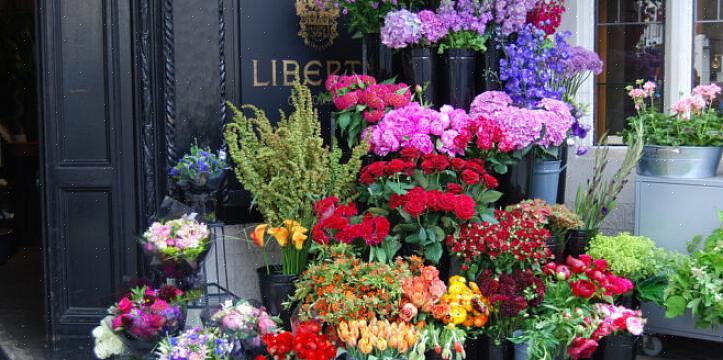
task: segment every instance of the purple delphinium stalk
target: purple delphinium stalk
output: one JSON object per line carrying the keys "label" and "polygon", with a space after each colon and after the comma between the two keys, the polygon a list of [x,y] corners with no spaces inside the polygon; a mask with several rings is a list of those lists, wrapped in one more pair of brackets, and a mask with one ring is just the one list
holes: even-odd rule
{"label": "purple delphinium stalk", "polygon": [[544,98],[560,100],[565,91],[564,86],[560,86],[559,80],[564,72],[563,62],[568,58],[567,50],[568,46],[565,40],[569,33],[556,34],[554,40],[554,46],[549,46],[545,32],[528,23],[520,32],[516,41],[504,46],[506,58],[500,59],[500,79],[505,82],[505,90],[512,98],[514,102],[526,106],[532,106],[540,100]]}

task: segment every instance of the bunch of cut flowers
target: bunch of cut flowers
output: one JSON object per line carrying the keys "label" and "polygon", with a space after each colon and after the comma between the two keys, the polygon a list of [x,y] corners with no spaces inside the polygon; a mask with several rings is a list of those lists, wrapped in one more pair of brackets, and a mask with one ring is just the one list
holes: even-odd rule
{"label": "bunch of cut flowers", "polygon": [[390,223],[386,217],[374,215],[370,212],[360,215],[355,204],[351,202],[347,204],[340,204],[336,197],[328,197],[317,202],[314,206],[314,212],[317,218],[311,233],[313,241],[322,246],[328,246],[332,240],[338,243],[351,244],[355,247],[358,253],[364,253],[368,248],[370,261],[391,262],[400,247],[399,242],[395,237],[388,237],[390,229]]}
{"label": "bunch of cut flowers", "polygon": [[169,175],[182,188],[186,187],[216,189],[220,184],[221,178],[227,167],[226,160],[226,155],[224,151],[219,150],[217,154],[212,152],[209,147],[203,148],[199,147],[197,144],[193,144],[190,149],[189,153],[184,155],[175,166],[169,169]]}
{"label": "bunch of cut flowers", "polygon": [[410,352],[414,349],[420,338],[420,330],[413,324],[399,319],[395,320],[371,318],[371,319],[360,318],[341,322],[338,327],[337,334],[350,357],[361,360],[410,358]]}
{"label": "bunch of cut flowers", "polygon": [[153,223],[143,235],[144,244],[144,248],[147,252],[158,253],[165,260],[186,260],[190,262],[194,262],[202,258],[210,247],[209,237],[210,233],[207,225],[196,220],[194,216],[184,216],[180,218],[166,221],[158,221]]}
{"label": "bunch of cut flowers", "polygon": [[427,260],[436,263],[442,258],[444,238],[460,225],[470,221],[478,221],[485,218],[491,218],[491,211],[488,206],[499,198],[502,194],[492,189],[498,186],[497,180],[486,171],[484,161],[477,159],[466,160],[435,153],[423,155],[415,149],[407,148],[400,152],[401,157],[387,161],[378,161],[363,168],[360,174],[360,201],[370,208],[369,211],[378,213],[387,217],[394,226],[391,232],[405,243],[418,248]]}
{"label": "bunch of cut flowers", "polygon": [[557,204],[551,205],[540,199],[534,199],[530,200],[525,200],[517,204],[511,205],[506,208],[506,211],[511,212],[517,211],[521,212],[522,216],[543,225],[551,234],[546,243],[558,262],[565,261],[560,257],[564,249],[567,232],[572,229],[577,229],[583,225],[580,217],[564,204]]}
{"label": "bunch of cut flowers", "polygon": [[331,326],[336,326],[342,321],[348,319],[393,319],[399,315],[399,307],[402,297],[402,282],[411,275],[408,263],[399,258],[392,264],[363,261],[354,255],[349,245],[345,244],[329,245],[329,253],[320,261],[311,264],[296,283],[296,291],[290,300],[299,303],[298,316],[301,321],[314,319]]}
{"label": "bunch of cut flowers", "polygon": [[165,339],[160,343],[155,353],[158,360],[174,360],[187,359],[210,360],[222,360],[231,359],[234,351],[234,345],[231,339],[225,336],[213,328],[205,328],[195,327],[184,332],[177,336],[172,336]]}
{"label": "bunch of cut flowers", "polygon": [[185,319],[185,304],[188,300],[186,294],[181,290],[169,285],[165,285],[158,289],[145,286],[132,289],[130,293],[124,296],[114,305],[108,309],[109,316],[102,320],[100,326],[93,330],[93,335],[95,339],[95,353],[100,358],[107,358],[114,355],[129,354],[152,350],[158,342],[166,336],[175,334],[182,329]]}
{"label": "bunch of cut flowers", "polygon": [[[267,334],[262,336],[262,340],[266,347],[271,359],[288,359],[311,360],[331,360],[337,357],[337,348],[329,337],[323,333],[321,324],[312,320],[301,322],[293,332],[284,331],[274,334]],[[264,355],[258,355],[255,360],[267,359]]]}
{"label": "bunch of cut flowers", "polygon": [[481,269],[491,269],[498,273],[509,273],[515,270],[531,269],[537,272],[552,254],[546,244],[546,240],[550,235],[549,231],[544,227],[544,223],[525,215],[518,208],[511,211],[495,210],[494,220],[477,223],[470,223],[461,227],[458,233],[449,235],[446,240],[451,252],[462,259],[461,271],[470,279],[474,279]]}
{"label": "bunch of cut flowers", "polygon": [[372,76],[364,75],[331,75],[326,79],[325,86],[337,111],[334,115],[335,123],[345,144],[350,148],[359,142],[361,133],[367,126],[379,122],[387,112],[409,105],[411,98],[410,87],[403,83],[396,84],[391,81],[380,83]]}
{"label": "bunch of cut flowers", "polygon": [[423,10],[419,12],[412,12],[406,9],[399,10],[387,13],[384,20],[384,24],[381,30],[381,42],[388,47],[396,49],[405,48],[409,46],[421,46],[419,47],[431,46],[443,39],[448,35],[448,29],[441,16],[430,10]]}
{"label": "bunch of cut flowers", "polygon": [[281,270],[284,274],[289,275],[297,274],[302,271],[307,259],[308,248],[307,244],[308,234],[308,229],[300,224],[298,221],[288,219],[283,221],[283,225],[276,227],[270,227],[269,224],[260,224],[256,226],[251,234],[251,241],[262,250],[266,270],[269,275],[272,269],[268,261],[267,247],[268,243],[265,239],[269,236],[273,237],[282,251],[282,262]]}
{"label": "bunch of cut flowers", "polygon": [[276,333],[279,329],[279,319],[271,316],[263,307],[257,307],[245,300],[240,300],[234,303],[229,300],[222,304],[220,309],[211,316],[211,319],[225,334],[247,346],[256,348],[261,346],[261,337],[267,334],[271,334]]}

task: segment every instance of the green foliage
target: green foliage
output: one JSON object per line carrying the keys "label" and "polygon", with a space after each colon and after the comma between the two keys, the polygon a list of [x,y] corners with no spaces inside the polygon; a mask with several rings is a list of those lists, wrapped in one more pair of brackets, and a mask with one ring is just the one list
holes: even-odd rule
{"label": "green foliage", "polygon": [[[362,158],[368,151],[367,143],[353,147],[351,159],[343,165],[341,150],[335,147],[331,150],[324,146],[320,131],[318,112],[314,109],[310,89],[297,83],[293,87],[291,96],[294,112],[288,117],[281,112],[278,124],[273,126],[263,111],[251,105],[244,105],[240,110],[229,104],[234,114],[233,121],[226,125],[224,134],[237,178],[244,188],[252,193],[254,198],[253,205],[259,209],[267,223],[278,226],[286,219],[296,220],[308,228],[313,221],[313,202],[330,195],[338,196],[342,201],[351,200],[355,195],[355,185]],[[247,117],[242,110],[253,112],[253,117]]]}
{"label": "green foliage", "polygon": [[[645,144],[650,145],[675,146],[723,146],[723,116],[711,109],[696,116],[692,116],[691,119],[682,119],[676,116],[667,115],[659,113],[650,113],[642,115],[640,117],[644,126],[645,136]],[[632,117],[627,120],[631,122],[639,119]],[[624,136],[629,136],[629,133],[624,131]]]}
{"label": "green foliage", "polygon": [[616,236],[607,236],[600,234],[595,237],[590,241],[588,249],[588,254],[596,259],[603,259],[607,260],[610,270],[616,275],[628,278],[637,283],[639,281],[654,275],[656,275],[656,270],[655,243],[649,238],[642,236],[634,236],[628,233],[623,233]]}
{"label": "green foliage", "polygon": [[584,229],[593,230],[599,229],[606,216],[615,209],[617,196],[628,181],[628,176],[636,166],[641,157],[644,144],[644,133],[642,123],[638,121],[631,124],[633,131],[626,141],[627,151],[624,160],[616,172],[609,178],[605,178],[604,173],[609,164],[608,156],[609,148],[606,135],[601,138],[600,143],[595,152],[595,159],[592,178],[587,180],[586,186],[580,185],[577,190],[575,205],[575,210],[584,223]]}
{"label": "green foliage", "polygon": [[702,245],[699,237],[693,240],[690,250],[691,254],[689,258],[681,258],[673,265],[673,269],[668,276],[669,285],[665,291],[665,298],[666,316],[671,318],[683,315],[688,308],[696,319],[696,326],[703,328],[716,328],[723,323],[723,211],[719,210],[718,214],[722,225],[706,238]]}
{"label": "green foliage", "polygon": [[463,30],[451,32],[440,42],[438,49],[438,54],[442,54],[449,49],[459,48],[470,49],[482,53],[487,51],[486,43],[489,38],[489,35],[480,35],[477,31]]}

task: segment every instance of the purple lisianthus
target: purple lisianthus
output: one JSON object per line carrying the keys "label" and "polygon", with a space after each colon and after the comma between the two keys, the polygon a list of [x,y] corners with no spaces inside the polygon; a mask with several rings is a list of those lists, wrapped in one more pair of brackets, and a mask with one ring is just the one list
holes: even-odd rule
{"label": "purple lisianthus", "polygon": [[603,69],[603,64],[597,53],[580,46],[573,46],[568,49],[568,53],[569,57],[562,62],[565,70],[565,76],[570,77],[589,71],[596,75],[601,73]]}

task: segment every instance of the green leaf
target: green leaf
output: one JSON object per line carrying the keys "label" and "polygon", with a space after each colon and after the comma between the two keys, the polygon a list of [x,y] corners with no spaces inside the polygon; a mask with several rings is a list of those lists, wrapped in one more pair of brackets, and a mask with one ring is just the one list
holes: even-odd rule
{"label": "green leaf", "polygon": [[666,318],[673,318],[681,316],[685,313],[686,305],[686,300],[681,296],[676,295],[668,297],[665,301],[666,313]]}
{"label": "green leaf", "polygon": [[425,247],[424,252],[425,259],[433,263],[438,263],[441,258],[443,251],[442,244],[438,242],[437,242]]}
{"label": "green leaf", "polygon": [[414,175],[414,179],[417,184],[423,188],[427,189],[429,185],[428,181],[426,177],[421,170],[415,170]]}
{"label": "green leaf", "polygon": [[494,172],[495,172],[498,174],[506,174],[508,169],[508,168],[506,165],[502,164],[494,164],[493,167]]}
{"label": "green leaf", "polygon": [[426,245],[427,241],[427,234],[425,229],[421,227],[420,227],[418,232],[418,236],[421,244],[424,245]]}
{"label": "green leaf", "polygon": [[406,243],[414,244],[418,244],[419,242],[419,238],[418,234],[411,234],[406,237],[405,240]]}
{"label": "green leaf", "polygon": [[441,241],[443,241],[445,237],[445,233],[443,229],[441,227],[434,225],[436,226],[432,226],[431,230],[435,233],[435,237]]}
{"label": "green leaf", "polygon": [[500,199],[503,194],[503,193],[498,191],[492,190],[488,190],[483,193],[482,194],[478,200],[479,203],[491,203],[495,202]]}
{"label": "green leaf", "polygon": [[379,246],[373,246],[370,248],[371,260],[372,261],[377,260],[378,262],[385,263],[387,262],[387,255],[386,250]]}
{"label": "green leaf", "polygon": [[401,248],[401,244],[397,237],[387,237],[383,243],[382,246],[384,247],[386,254],[387,258],[390,262]]}
{"label": "green leaf", "polygon": [[389,213],[388,210],[381,208],[377,207],[373,207],[368,209],[368,212],[374,215],[379,216],[388,216]]}
{"label": "green leaf", "polygon": [[399,224],[395,225],[394,230],[397,232],[403,231],[405,232],[409,232],[416,231],[418,227],[418,225],[417,224],[401,223],[403,224]]}
{"label": "green leaf", "polygon": [[406,190],[402,188],[402,185],[398,183],[391,181],[387,181],[386,183],[386,187],[390,190],[398,195],[402,195],[406,194]]}
{"label": "green leaf", "polygon": [[336,124],[337,126],[341,131],[343,133],[347,132],[347,128],[348,128],[352,118],[351,113],[347,112],[341,112],[343,113],[339,113],[336,120],[337,120]]}

